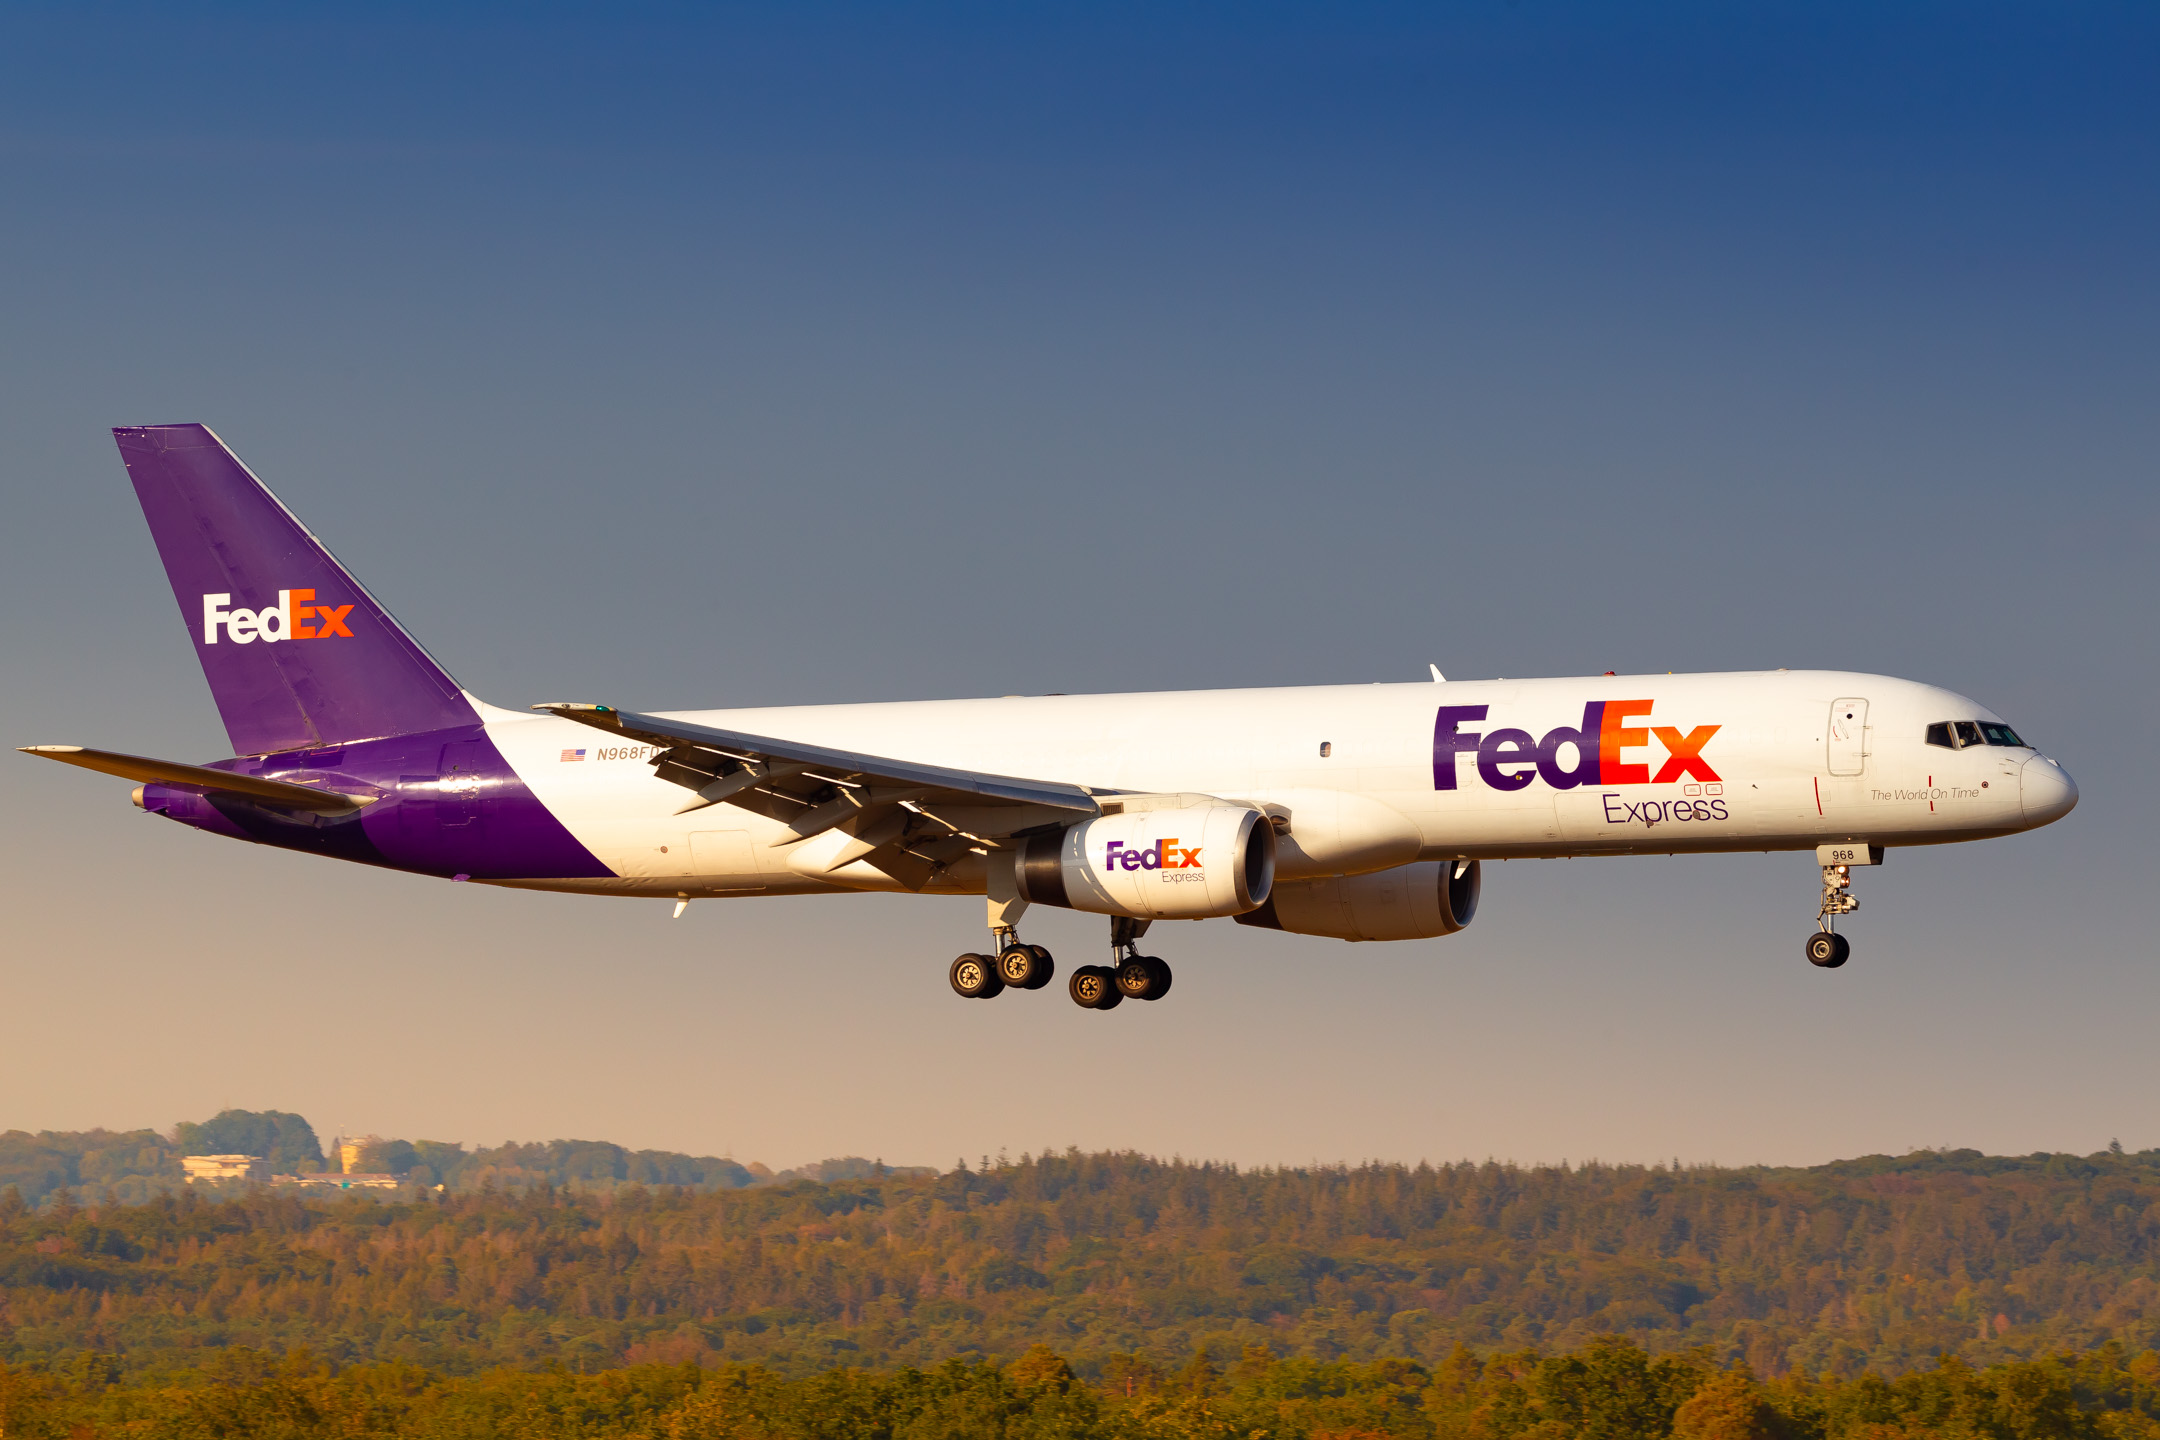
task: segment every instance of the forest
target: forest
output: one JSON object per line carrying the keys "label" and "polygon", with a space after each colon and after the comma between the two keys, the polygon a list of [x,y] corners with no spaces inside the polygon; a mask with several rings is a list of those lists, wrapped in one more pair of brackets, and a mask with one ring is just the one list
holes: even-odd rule
{"label": "forest", "polygon": [[1173,1370],[1199,1355],[1436,1368],[1459,1353],[1564,1355],[1616,1335],[1656,1357],[1693,1356],[1769,1378],[1925,1374],[1945,1356],[1979,1368],[2116,1344],[2133,1357],[2160,1344],[2160,1153],[1991,1157],[1963,1151],[1854,1160],[1810,1169],[1462,1164],[1253,1170],[1124,1154],[1046,1154],[932,1175],[877,1175],[732,1189],[620,1185],[601,1195],[550,1184],[307,1198],[288,1190],[161,1194],[137,1204],[61,1188],[39,1207],[0,1190],[0,1360],[31,1373],[62,1373],[88,1356],[130,1385],[210,1373],[231,1353],[308,1354],[337,1369],[399,1363],[453,1378],[501,1370],[753,1365],[792,1382],[843,1367],[929,1369],[952,1359],[1002,1366],[1046,1345],[1089,1379],[1123,1363]]}
{"label": "forest", "polygon": [[1481,1357],[1460,1348],[1432,1367],[1397,1359],[1363,1363],[1283,1357],[1255,1346],[1219,1362],[1204,1350],[1173,1372],[1131,1356],[1113,1356],[1091,1377],[1045,1346],[1003,1364],[959,1360],[882,1372],[845,1368],[793,1379],[754,1365],[649,1364],[586,1375],[559,1368],[453,1377],[399,1361],[337,1368],[309,1355],[231,1351],[209,1374],[158,1384],[121,1382],[94,1352],[60,1375],[0,1366],[0,1434],[12,1440],[318,1440],[411,1437],[415,1440],[1059,1440],[1805,1440],[2160,1440],[2160,1354],[2125,1355],[2120,1346],[1973,1368],[1955,1359],[1893,1379],[1790,1376],[1764,1381],[1743,1369],[1718,1367],[1699,1352],[1656,1357],[1623,1338],[1604,1337],[1570,1353],[1508,1352]]}

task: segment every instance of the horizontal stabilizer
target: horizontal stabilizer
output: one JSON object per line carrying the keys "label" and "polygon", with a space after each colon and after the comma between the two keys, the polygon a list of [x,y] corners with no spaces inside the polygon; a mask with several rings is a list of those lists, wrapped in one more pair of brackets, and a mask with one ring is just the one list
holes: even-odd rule
{"label": "horizontal stabilizer", "polygon": [[365,802],[350,796],[290,783],[237,774],[213,768],[64,745],[17,747],[25,753],[136,781],[161,784],[194,791],[228,793],[280,807],[329,814],[343,814],[359,809]]}

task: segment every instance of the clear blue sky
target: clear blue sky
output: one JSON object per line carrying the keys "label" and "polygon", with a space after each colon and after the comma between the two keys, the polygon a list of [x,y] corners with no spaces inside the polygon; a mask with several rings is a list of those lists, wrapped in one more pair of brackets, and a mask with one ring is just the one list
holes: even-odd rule
{"label": "clear blue sky", "polygon": [[[7,743],[72,742],[195,759],[226,748],[106,427],[197,419],[215,426],[470,688],[506,706],[568,696],[650,707],[1419,678],[1817,666],[1896,672],[1973,693],[2071,767],[2085,801],[2063,825],[2017,839],[1894,856],[1861,880],[1854,963],[1831,975],[1803,963],[1815,878],[1805,855],[1496,865],[1477,926],[1447,942],[1360,948],[1211,924],[1160,930],[1177,996],[1095,1017],[1048,993],[968,1006],[944,990],[944,963],[979,940],[980,902],[857,897],[668,907],[462,888],[216,842],[132,812],[123,785],[9,756],[0,766],[0,1126],[166,1125],[229,1105],[299,1109],[322,1127],[480,1142],[572,1134],[787,1163],[852,1151],[910,1163],[1079,1143],[1259,1161],[1480,1157],[1807,1161],[1941,1143],[2012,1151],[2160,1145],[2153,885],[2160,15],[2149,7],[1515,4],[1368,6],[7,6],[0,17],[0,711]],[[1101,944],[1099,919],[1050,914],[1033,931],[1073,965]],[[1178,596],[1174,619],[1135,614],[1128,595]]]}

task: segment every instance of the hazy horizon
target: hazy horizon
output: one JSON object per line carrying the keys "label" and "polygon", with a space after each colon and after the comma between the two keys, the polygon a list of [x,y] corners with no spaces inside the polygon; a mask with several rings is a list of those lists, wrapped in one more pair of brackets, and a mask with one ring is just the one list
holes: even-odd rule
{"label": "hazy horizon", "polygon": [[[1495,1155],[1379,1157],[1266,1161],[1250,1164],[1203,1154],[1158,1154],[1126,1147],[1094,1152],[1072,1147],[954,1157],[950,1163],[920,1156],[897,1157],[881,1154],[830,1154],[773,1164],[767,1157],[725,1152],[699,1154],[666,1146],[618,1147],[634,1154],[643,1152],[725,1160],[768,1178],[787,1176],[810,1179],[798,1173],[835,1164],[878,1164],[895,1173],[924,1172],[947,1175],[1075,1156],[1136,1154],[1160,1164],[1225,1165],[1242,1171],[1352,1169],[1370,1166],[1434,1167],[1497,1165],[1527,1170],[1643,1169],[1647,1170],[1812,1169],[1872,1159],[1908,1160],[1925,1156],[1949,1160],[1971,1154],[1988,1161],[2050,1159],[2063,1154],[2090,1160],[2116,1151],[2134,1158],[2140,1153],[2112,1138],[2110,1143],[2088,1150],[2062,1149],[1996,1155],[1968,1148],[1915,1146],[1904,1151],[1843,1155],[1805,1165],[1747,1162],[1727,1164],[1712,1160],[1690,1161],[1679,1157],[1625,1158],[1587,1156],[1534,1160]],[[535,1134],[476,1141],[444,1141],[432,1135],[382,1135],[326,1130],[311,1123],[321,1143],[323,1164],[337,1170],[339,1141],[403,1141],[457,1144],[468,1154],[513,1147],[541,1148],[551,1145],[619,1145],[604,1135]],[[169,1145],[182,1122],[162,1127],[89,1126],[77,1131],[23,1131],[19,1126],[0,1133],[75,1134],[152,1129]],[[186,1153],[252,1153],[247,1146],[197,1146]]]}

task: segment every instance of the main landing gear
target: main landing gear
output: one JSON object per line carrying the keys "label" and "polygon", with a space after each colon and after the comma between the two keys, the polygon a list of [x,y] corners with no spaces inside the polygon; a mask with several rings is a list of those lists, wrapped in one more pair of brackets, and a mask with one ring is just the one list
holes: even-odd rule
{"label": "main landing gear", "polygon": [[1013,873],[1014,852],[1008,849],[992,854],[987,891],[987,915],[994,942],[991,954],[963,953],[951,965],[948,978],[953,990],[966,999],[993,999],[1007,988],[1038,990],[1048,985],[1057,973],[1049,950],[1020,941],[1016,926],[1029,903],[1018,895]]}
{"label": "main landing gear", "polygon": [[1818,915],[1819,930],[1809,937],[1806,946],[1806,955],[1811,964],[1821,968],[1839,968],[1848,961],[1851,947],[1848,940],[1835,932],[1836,917],[1857,911],[1859,901],[1851,892],[1850,866],[1842,865],[1822,865],[1822,897]]}
{"label": "main landing gear", "polygon": [[1111,966],[1084,966],[1075,971],[1067,988],[1073,1001],[1084,1009],[1107,1010],[1116,1008],[1125,998],[1147,1001],[1162,999],[1169,992],[1173,978],[1169,965],[1157,958],[1138,954],[1137,943],[1151,922],[1120,917],[1111,919],[1113,962]]}
{"label": "main landing gear", "polygon": [[965,953],[956,958],[949,970],[951,988],[964,998],[993,999],[1006,989],[1039,990],[1048,985],[1056,974],[1053,957],[1045,947],[1021,943],[1014,932],[1004,931],[997,936],[999,944],[995,954]]}
{"label": "main landing gear", "polygon": [[[1152,1002],[1168,994],[1173,978],[1170,967],[1160,959],[1138,954],[1137,941],[1149,922],[1114,918],[1112,922],[1113,964],[1080,966],[1069,977],[1068,993],[1076,1004],[1088,1010],[1113,1010],[1127,998]],[[969,999],[993,999],[1007,989],[1037,990],[1050,984],[1056,973],[1055,961],[1044,947],[1022,943],[1015,932],[1008,928],[995,931],[998,944],[994,954],[968,953],[958,956],[949,969],[949,981],[954,992]]]}

